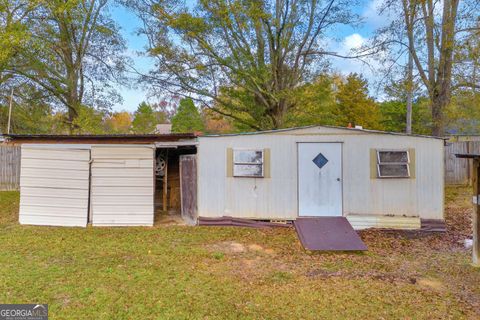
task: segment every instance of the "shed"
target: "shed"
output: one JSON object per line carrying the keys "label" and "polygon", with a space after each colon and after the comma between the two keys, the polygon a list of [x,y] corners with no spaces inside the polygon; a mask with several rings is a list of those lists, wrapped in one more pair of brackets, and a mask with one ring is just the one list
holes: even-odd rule
{"label": "shed", "polygon": [[[19,220],[21,224],[70,226],[84,227],[89,223],[95,226],[153,226],[156,208],[165,211],[173,209],[180,210],[180,187],[179,162],[182,155],[196,154],[194,134],[165,134],[163,135],[110,135],[96,136],[84,135],[80,136],[58,135],[9,135],[9,143],[21,144],[20,204]],[[170,175],[167,171],[170,166]]]}
{"label": "shed", "polygon": [[240,218],[270,220],[294,220],[298,217],[345,216],[356,229],[373,227],[386,228],[417,229],[422,225],[427,228],[437,228],[442,226],[444,217],[444,140],[440,138],[360,129],[324,126],[307,127],[250,133],[206,136],[199,137],[198,160],[198,213],[200,217],[217,218],[228,216]]}

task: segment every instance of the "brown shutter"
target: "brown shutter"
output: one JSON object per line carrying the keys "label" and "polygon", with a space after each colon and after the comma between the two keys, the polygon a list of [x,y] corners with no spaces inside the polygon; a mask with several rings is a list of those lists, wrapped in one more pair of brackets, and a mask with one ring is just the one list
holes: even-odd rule
{"label": "brown shutter", "polygon": [[409,150],[408,148],[409,156],[409,160],[410,160],[409,164],[410,178],[415,179],[416,177],[416,160],[415,149],[411,148]]}
{"label": "brown shutter", "polygon": [[370,149],[370,178],[372,179],[376,179],[378,178],[377,165],[377,150],[375,149]]}
{"label": "brown shutter", "polygon": [[227,148],[226,151],[226,176],[229,177],[233,177],[233,149],[231,148]]}
{"label": "brown shutter", "polygon": [[270,163],[271,155],[269,147],[263,150],[263,158],[264,164],[263,162],[264,169],[263,167],[264,173],[264,178],[271,178],[271,174]]}

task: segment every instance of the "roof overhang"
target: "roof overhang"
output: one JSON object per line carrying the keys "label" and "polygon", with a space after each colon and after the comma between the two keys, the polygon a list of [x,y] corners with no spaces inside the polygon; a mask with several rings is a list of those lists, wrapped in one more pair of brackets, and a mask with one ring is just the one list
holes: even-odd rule
{"label": "roof overhang", "polygon": [[163,143],[181,145],[181,144],[190,145],[194,145],[197,137],[194,133],[180,133],[178,134],[158,134],[136,135],[131,134],[121,135],[5,135],[6,140],[10,143],[17,144],[29,143],[40,144],[150,144]]}
{"label": "roof overhang", "polygon": [[163,142],[155,142],[155,147],[158,148],[176,148],[184,146],[186,147],[190,146],[194,146],[198,145],[198,141],[194,140],[181,140],[183,141],[179,141],[167,142],[169,141]]}

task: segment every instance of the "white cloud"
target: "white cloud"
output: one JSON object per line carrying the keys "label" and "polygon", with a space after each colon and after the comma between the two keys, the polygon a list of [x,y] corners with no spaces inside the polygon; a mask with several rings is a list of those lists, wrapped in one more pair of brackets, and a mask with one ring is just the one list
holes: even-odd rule
{"label": "white cloud", "polygon": [[359,34],[355,33],[345,37],[342,46],[344,50],[345,51],[349,51],[353,49],[357,49],[361,47],[366,41],[366,39]]}
{"label": "white cloud", "polygon": [[[368,65],[365,63],[357,59],[348,59],[335,57],[331,57],[331,66],[334,71],[344,75],[352,73],[362,74],[372,85],[379,75],[374,70],[379,67],[379,61],[377,60],[368,59]],[[329,50],[343,56],[354,56],[355,54],[354,50],[359,48],[363,45],[367,43],[369,39],[358,33],[353,33],[344,37],[343,40],[335,43],[333,42],[328,43],[328,50]],[[370,94],[377,95],[373,86],[369,86]]]}

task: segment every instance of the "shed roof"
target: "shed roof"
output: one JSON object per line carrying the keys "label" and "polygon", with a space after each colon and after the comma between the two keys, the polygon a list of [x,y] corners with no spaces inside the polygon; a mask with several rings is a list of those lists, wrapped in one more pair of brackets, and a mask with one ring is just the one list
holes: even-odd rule
{"label": "shed roof", "polygon": [[170,134],[124,134],[102,135],[29,135],[15,134],[5,135],[6,141],[14,143],[60,143],[83,144],[121,144],[125,143],[130,144],[140,144],[160,142],[171,142],[194,139],[198,136],[192,133],[172,133]]}
{"label": "shed roof", "polygon": [[393,132],[367,129],[353,128],[325,125],[311,125],[309,126],[295,127],[289,128],[270,130],[237,133],[225,134],[215,134],[205,135],[201,137],[210,137],[233,136],[247,135],[268,134],[272,134],[312,128],[326,128],[342,130],[353,132],[360,132],[374,134],[381,134],[414,137],[429,138],[434,139],[447,140],[448,138],[416,134],[409,134],[398,132]]}

